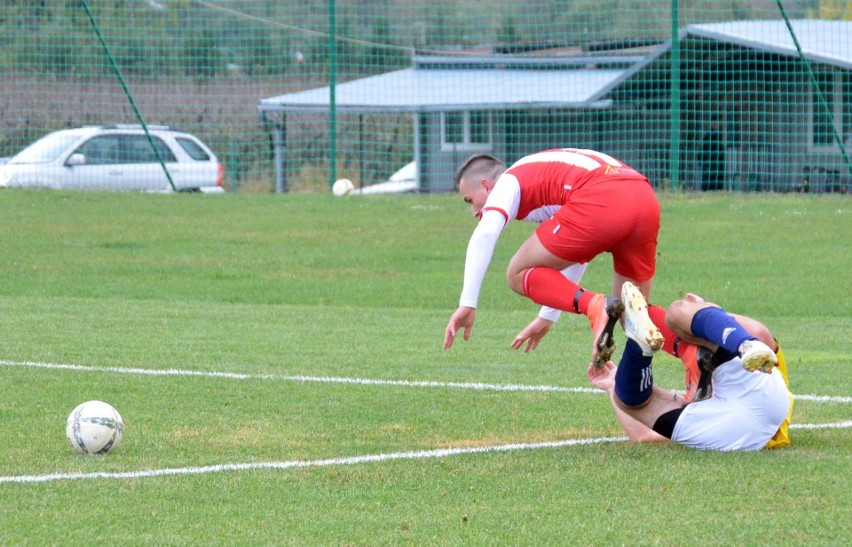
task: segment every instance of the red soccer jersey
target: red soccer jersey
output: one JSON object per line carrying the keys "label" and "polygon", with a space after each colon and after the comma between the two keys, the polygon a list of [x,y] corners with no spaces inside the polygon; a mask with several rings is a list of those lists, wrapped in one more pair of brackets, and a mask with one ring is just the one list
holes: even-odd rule
{"label": "red soccer jersey", "polygon": [[623,163],[608,155],[592,150],[566,148],[548,150],[524,157],[506,170],[500,181],[505,184],[517,181],[517,191],[505,193],[498,186],[493,199],[489,199],[483,210],[492,209],[500,210],[509,219],[513,218],[540,223],[548,219],[566,203],[571,192],[587,184],[616,175],[630,178],[635,177],[647,183],[645,177]]}

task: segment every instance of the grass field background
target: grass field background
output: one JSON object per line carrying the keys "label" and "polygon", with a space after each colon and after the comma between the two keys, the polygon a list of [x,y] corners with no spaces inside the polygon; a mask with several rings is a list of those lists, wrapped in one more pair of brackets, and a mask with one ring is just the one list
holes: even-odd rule
{"label": "grass field background", "polygon": [[[625,443],[603,393],[583,391],[591,337],[586,319],[565,315],[535,353],[514,352],[508,342],[537,313],[535,305],[509,291],[502,276],[509,259],[533,225],[512,222],[501,238],[482,295],[472,339],[443,352],[443,330],[458,301],[466,244],[475,223],[458,195],[413,196],[247,195],[202,196],[3,191],[0,202],[0,544],[425,544],[680,544],[698,541],[744,544],[847,544],[852,536],[851,328],[852,210],[848,196],[661,195],[663,216],[654,302],[666,304],[688,290],[765,322],[782,342],[790,367],[795,425],[848,423],[838,428],[794,429],[790,448],[751,454],[703,453],[670,444],[640,445]],[[124,444],[105,458],[74,454],[64,437],[64,420],[74,406],[87,399],[105,399],[122,413],[126,426]],[[655,362],[655,380],[667,388],[682,389],[682,366],[662,355]],[[604,255],[590,265],[583,284],[593,290],[609,289],[611,260]],[[129,473],[126,478],[91,478],[91,473]],[[543,386],[537,390],[509,390],[502,386]],[[246,470],[217,466],[246,463]]]}

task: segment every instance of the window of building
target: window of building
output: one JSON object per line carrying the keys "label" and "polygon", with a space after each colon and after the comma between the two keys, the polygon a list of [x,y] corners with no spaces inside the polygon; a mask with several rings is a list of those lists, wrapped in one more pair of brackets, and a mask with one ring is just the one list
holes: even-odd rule
{"label": "window of building", "polygon": [[825,72],[819,72],[814,74],[822,96],[822,101],[816,93],[812,91],[809,111],[810,115],[810,144],[813,149],[830,149],[836,147],[835,136],[835,130],[842,138],[845,127],[849,127],[849,120],[844,125],[844,115],[848,116],[848,108],[844,108],[843,94],[844,90],[844,79],[841,73]]}
{"label": "window of building", "polygon": [[491,117],[489,111],[462,111],[458,112],[446,112],[441,114],[441,151],[489,152],[492,148],[492,132]]}

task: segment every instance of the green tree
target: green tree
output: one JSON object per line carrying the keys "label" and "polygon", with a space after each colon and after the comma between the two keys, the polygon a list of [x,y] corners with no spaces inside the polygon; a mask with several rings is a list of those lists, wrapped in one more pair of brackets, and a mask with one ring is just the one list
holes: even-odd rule
{"label": "green tree", "polygon": [[519,30],[517,24],[516,16],[512,13],[509,13],[502,18],[500,26],[497,32],[497,39],[498,43],[506,45],[516,44],[522,42],[522,38]]}
{"label": "green tree", "polygon": [[372,26],[372,33],[370,41],[373,44],[370,49],[369,58],[370,70],[374,72],[384,72],[400,68],[408,65],[410,60],[408,55],[403,48],[398,46],[393,36],[389,20],[386,16],[382,15],[377,17]]}
{"label": "green tree", "polygon": [[204,26],[203,28],[190,30],[183,47],[183,68],[185,74],[198,78],[208,78],[216,75],[221,69],[221,54],[218,48],[217,31]]}

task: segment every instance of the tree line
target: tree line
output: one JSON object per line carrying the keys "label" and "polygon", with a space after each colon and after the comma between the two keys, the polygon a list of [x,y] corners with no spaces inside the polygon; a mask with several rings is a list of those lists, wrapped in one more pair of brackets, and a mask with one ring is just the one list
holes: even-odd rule
{"label": "tree line", "polygon": [[[337,0],[335,13],[336,63],[343,77],[385,72],[408,65],[413,51],[432,53],[476,46],[490,46],[495,50],[517,51],[542,44],[571,46],[629,39],[664,40],[670,35],[670,0],[625,1],[617,0],[552,0],[548,2],[511,2],[507,0],[470,3],[457,0]],[[88,4],[111,51],[124,73],[163,76],[184,76],[202,79],[233,73],[245,76],[280,76],[326,70],[331,59],[329,44],[330,19],[327,0],[309,0],[297,4],[268,0],[237,2],[196,2],[189,0],[89,0]],[[5,44],[0,54],[0,64],[34,72],[94,76],[109,73],[110,67],[80,0],[8,0],[0,10],[0,34]],[[683,22],[779,17],[775,1],[733,0],[716,1],[684,0],[679,3]],[[791,18],[811,15],[827,1],[789,0],[784,3]]]}

